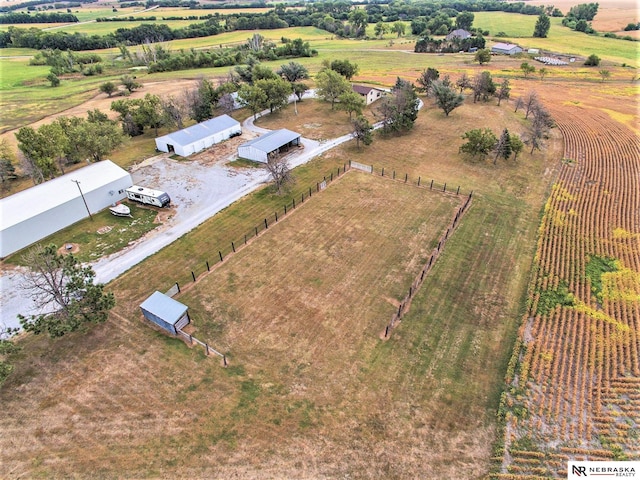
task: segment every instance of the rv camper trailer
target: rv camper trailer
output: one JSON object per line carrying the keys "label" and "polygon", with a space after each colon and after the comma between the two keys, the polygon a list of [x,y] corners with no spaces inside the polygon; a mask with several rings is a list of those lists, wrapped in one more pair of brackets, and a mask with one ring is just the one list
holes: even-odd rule
{"label": "rv camper trailer", "polygon": [[168,194],[164,192],[134,185],[126,190],[127,198],[142,203],[162,207],[168,206],[170,203],[170,198]]}

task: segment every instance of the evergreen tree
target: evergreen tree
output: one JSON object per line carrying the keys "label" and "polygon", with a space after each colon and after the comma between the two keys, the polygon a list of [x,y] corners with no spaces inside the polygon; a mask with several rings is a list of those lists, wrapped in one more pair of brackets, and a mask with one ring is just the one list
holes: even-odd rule
{"label": "evergreen tree", "polygon": [[550,19],[545,13],[541,13],[538,18],[534,28],[533,37],[540,38],[546,38],[550,29],[551,24]]}

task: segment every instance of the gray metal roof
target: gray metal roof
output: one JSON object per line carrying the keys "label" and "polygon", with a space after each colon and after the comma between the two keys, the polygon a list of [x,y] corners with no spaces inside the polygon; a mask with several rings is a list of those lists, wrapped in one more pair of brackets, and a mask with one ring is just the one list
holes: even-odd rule
{"label": "gray metal roof", "polygon": [[129,173],[109,160],[105,160],[84,167],[12,195],[0,200],[0,215],[3,229],[14,225],[80,197],[80,192],[73,180],[79,181],[81,190],[85,195],[123,177],[128,177]]}
{"label": "gray metal roof", "polygon": [[225,114],[172,133],[166,135],[158,138],[159,141],[165,142],[174,145],[180,145],[185,146],[193,143],[230,128],[241,125],[240,123],[229,116]]}
{"label": "gray metal roof", "polygon": [[281,129],[279,130],[275,130],[240,145],[240,147],[252,146],[258,150],[269,153],[294,140],[302,136],[301,134],[285,129]]}
{"label": "gray metal roof", "polygon": [[188,307],[158,291],[156,291],[139,306],[143,309],[162,319],[166,322],[175,325],[183,316],[188,309]]}

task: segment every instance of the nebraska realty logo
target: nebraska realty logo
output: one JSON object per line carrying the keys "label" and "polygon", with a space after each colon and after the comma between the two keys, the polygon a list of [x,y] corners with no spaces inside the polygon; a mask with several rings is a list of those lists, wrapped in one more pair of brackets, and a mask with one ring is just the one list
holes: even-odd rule
{"label": "nebraska realty logo", "polygon": [[568,480],[591,478],[636,478],[640,479],[640,462],[636,461],[568,461]]}

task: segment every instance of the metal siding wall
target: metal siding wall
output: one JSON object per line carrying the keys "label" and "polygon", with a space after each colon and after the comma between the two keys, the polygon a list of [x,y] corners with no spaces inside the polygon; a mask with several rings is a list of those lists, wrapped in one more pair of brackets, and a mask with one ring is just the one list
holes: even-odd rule
{"label": "metal siding wall", "polygon": [[[84,195],[90,210],[92,214],[102,210],[110,206],[116,202],[125,198],[126,198],[126,193],[118,194],[119,190],[123,190],[132,186],[133,184],[131,176],[128,174],[124,176],[90,192],[84,192]],[[83,207],[82,198],[78,196],[78,200]],[[114,195],[110,195],[110,191],[114,191]],[[85,217],[88,216],[85,208]]]}
{"label": "metal siding wall", "polygon": [[149,320],[155,324],[159,326],[165,330],[173,334],[176,334],[175,328],[170,324],[166,322],[161,318],[146,310],[141,308],[144,316]]}
{"label": "metal siding wall", "polygon": [[[80,195],[77,198],[70,201],[57,207],[30,218],[8,229],[2,231],[0,257],[3,258],[52,234],[88,216]],[[43,199],[44,203],[48,199]]]}
{"label": "metal siding wall", "polygon": [[156,146],[158,150],[163,152],[168,153],[168,145],[166,141],[160,141],[159,139],[155,139]]}

